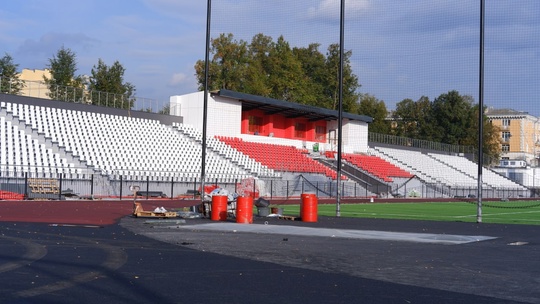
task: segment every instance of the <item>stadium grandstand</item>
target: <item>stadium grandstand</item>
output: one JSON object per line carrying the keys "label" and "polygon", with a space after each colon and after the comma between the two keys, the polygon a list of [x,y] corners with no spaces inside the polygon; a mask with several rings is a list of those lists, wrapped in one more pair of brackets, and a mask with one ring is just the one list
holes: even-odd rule
{"label": "stadium grandstand", "polygon": [[[336,133],[338,112],[334,111],[225,90],[209,93],[205,184],[213,184],[244,195],[284,198],[295,197],[306,191],[314,192],[321,197],[335,197],[337,185],[341,185],[343,198],[406,197],[451,198],[456,197],[473,197],[477,192],[476,166],[470,154],[392,145],[368,139],[370,117],[343,113],[342,168],[339,184],[336,172]],[[5,94],[0,94],[0,188],[3,199],[123,198],[134,194],[129,191],[135,185],[147,195],[166,197],[183,197],[196,194],[200,189],[203,148],[202,119],[203,92],[170,97],[171,115],[104,107],[83,103],[76,103]],[[483,190],[487,197],[501,198],[531,196],[529,189],[485,167],[483,174]]]}

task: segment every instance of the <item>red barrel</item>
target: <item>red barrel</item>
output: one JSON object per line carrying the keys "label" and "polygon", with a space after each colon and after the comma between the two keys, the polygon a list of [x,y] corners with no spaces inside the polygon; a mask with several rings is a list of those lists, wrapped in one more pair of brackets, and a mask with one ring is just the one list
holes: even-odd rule
{"label": "red barrel", "polygon": [[211,209],[211,220],[216,221],[225,221],[227,218],[227,202],[228,198],[227,196],[219,195],[214,195],[216,196],[212,196]]}
{"label": "red barrel", "polygon": [[239,223],[244,223],[251,224],[253,221],[253,198],[250,196],[241,196],[237,198],[236,213],[236,222]]}
{"label": "red barrel", "polygon": [[300,195],[302,200],[301,202],[300,215],[302,221],[305,222],[317,222],[317,212],[318,212],[317,208],[318,200],[315,194],[308,193],[304,193]]}

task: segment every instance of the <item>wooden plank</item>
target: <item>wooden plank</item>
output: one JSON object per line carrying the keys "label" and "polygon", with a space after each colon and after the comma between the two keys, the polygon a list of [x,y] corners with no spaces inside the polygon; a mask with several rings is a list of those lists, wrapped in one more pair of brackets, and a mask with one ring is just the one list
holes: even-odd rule
{"label": "wooden plank", "polygon": [[59,194],[60,189],[59,188],[58,181],[55,179],[48,179],[30,178],[32,179],[28,179],[28,186],[31,192],[37,194]]}
{"label": "wooden plank", "polygon": [[168,218],[177,217],[177,212],[168,211],[164,212],[145,211],[142,206],[140,202],[134,202],[134,208],[133,215],[137,217],[150,218]]}
{"label": "wooden plank", "polygon": [[177,213],[175,212],[170,212],[158,213],[150,211],[140,211],[133,214],[137,217],[146,218],[172,218],[177,216]]}
{"label": "wooden plank", "polygon": [[299,217],[291,216],[287,216],[281,215],[277,218],[285,220],[289,220],[293,221],[301,219]]}

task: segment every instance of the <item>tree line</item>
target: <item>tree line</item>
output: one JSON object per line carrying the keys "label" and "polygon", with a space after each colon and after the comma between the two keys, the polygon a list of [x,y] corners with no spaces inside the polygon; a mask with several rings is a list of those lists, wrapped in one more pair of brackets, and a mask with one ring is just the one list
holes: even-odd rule
{"label": "tree line", "polygon": [[[49,58],[46,67],[50,73],[50,77],[44,76],[43,82],[47,85],[48,91],[47,95],[52,99],[70,101],[74,102],[89,101],[95,105],[105,105],[118,108],[129,109],[133,106],[136,88],[131,83],[124,81],[124,75],[125,69],[122,64],[118,61],[109,66],[100,58],[97,64],[93,66],[90,76],[77,75],[77,65],[76,54],[69,48],[61,47],[53,57]],[[21,94],[25,86],[25,82],[21,80],[18,71],[19,64],[15,63],[14,59],[10,54],[6,53],[0,60],[0,74],[1,78],[0,87],[0,93]],[[101,93],[108,93],[107,99],[101,97]]]}
{"label": "tree line", "polygon": [[[324,108],[337,110],[338,103],[340,44],[330,44],[324,54],[319,50],[320,44],[312,43],[305,47],[291,47],[282,35],[276,40],[261,33],[254,36],[250,42],[237,39],[229,32],[211,40],[209,64],[208,86],[210,90],[226,89]],[[478,147],[478,106],[471,96],[461,94],[454,90],[442,94],[433,100],[423,95],[417,101],[407,98],[397,103],[395,111],[389,113],[384,102],[372,95],[359,92],[361,85],[351,66],[352,50],[344,50],[343,83],[343,110],[350,113],[368,115],[374,119],[369,128],[370,132],[401,136],[449,144]],[[483,115],[483,153],[491,159],[498,159],[501,152],[500,131],[490,123],[488,117]],[[205,60],[198,60],[195,65],[195,73],[200,91],[205,87]]]}
{"label": "tree line", "polygon": [[[339,63],[339,44],[333,44],[328,47],[326,55],[322,54],[318,49],[321,44],[314,43],[305,48],[292,48],[282,35],[275,42],[271,37],[260,34],[255,35],[250,42],[234,39],[233,34],[222,34],[211,42],[211,52],[213,56],[209,64],[208,86],[211,90],[226,89],[283,100],[332,109],[337,109],[338,103],[338,89],[339,85],[337,74]],[[350,64],[351,52],[345,52],[344,57],[345,65],[343,79],[343,109],[347,112],[355,112],[359,95],[356,90],[360,87],[357,76],[352,72]],[[205,87],[204,60],[198,60],[195,65],[196,76],[201,90]]]}

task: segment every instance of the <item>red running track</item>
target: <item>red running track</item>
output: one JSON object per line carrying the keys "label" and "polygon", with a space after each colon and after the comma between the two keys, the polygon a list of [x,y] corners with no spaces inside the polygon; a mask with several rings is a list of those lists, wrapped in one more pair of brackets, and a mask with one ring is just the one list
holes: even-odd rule
{"label": "red running track", "polygon": [[[0,201],[0,222],[28,222],[58,224],[89,225],[110,225],[115,223],[121,218],[132,214],[133,210],[133,200],[66,200],[64,201]],[[192,200],[138,200],[142,205],[144,209],[151,211],[158,207],[163,207],[168,210],[175,210],[199,204],[199,202]]]}

